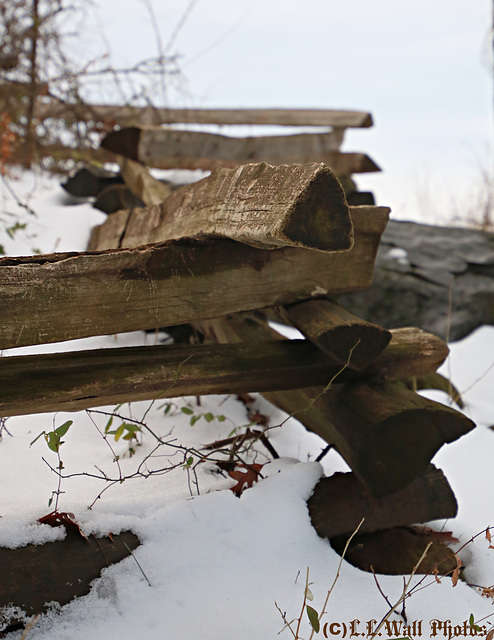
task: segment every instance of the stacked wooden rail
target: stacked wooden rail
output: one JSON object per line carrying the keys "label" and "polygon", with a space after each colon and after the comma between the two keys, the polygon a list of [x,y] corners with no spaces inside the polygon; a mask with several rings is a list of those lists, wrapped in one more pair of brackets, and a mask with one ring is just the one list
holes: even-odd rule
{"label": "stacked wooden rail", "polygon": [[[434,373],[449,351],[442,341],[417,329],[389,331],[356,318],[330,300],[332,295],[370,286],[376,251],[390,211],[384,207],[349,207],[335,174],[321,163],[273,167],[262,163],[217,170],[197,184],[182,187],[160,204],[113,214],[93,233],[90,252],[0,259],[0,294],[5,321],[0,325],[0,349],[104,334],[190,323],[207,338],[208,343],[74,352],[47,355],[3,357],[0,361],[0,416],[77,409],[126,401],[212,393],[242,393],[258,391],[337,449],[352,471],[322,480],[309,502],[312,521],[319,533],[335,539],[353,532],[363,516],[365,533],[456,515],[456,500],[443,474],[430,464],[436,450],[473,429],[473,423],[457,411],[427,399],[408,389],[411,381]],[[268,309],[300,330],[305,339],[286,341],[269,326],[261,311]],[[144,202],[162,188],[137,164],[127,165]],[[451,571],[450,559],[438,571]],[[449,551],[434,557],[444,560]]]}
{"label": "stacked wooden rail", "polygon": [[[232,167],[239,164],[265,162],[271,164],[321,162],[331,167],[341,181],[352,204],[374,204],[372,194],[359,192],[351,177],[354,174],[380,171],[378,165],[366,154],[359,152],[345,152],[341,150],[346,130],[350,128],[369,128],[373,123],[371,114],[361,111],[318,109],[175,109],[144,107],[126,107],[111,105],[64,104],[40,95],[36,101],[34,114],[37,123],[49,123],[63,122],[65,127],[84,122],[87,129],[103,137],[101,148],[93,149],[89,139],[84,141],[86,148],[80,142],[64,147],[62,143],[42,146],[38,144],[36,152],[40,157],[51,157],[60,160],[108,161],[116,153],[158,168],[173,168],[210,170],[215,167]],[[265,126],[287,128],[300,128],[301,133],[274,135],[258,135],[258,131]],[[225,134],[225,130],[238,125],[256,126],[256,134],[243,137]],[[221,134],[203,130],[221,125]],[[310,128],[312,133],[303,132]]]}
{"label": "stacked wooden rail", "polygon": [[[197,169],[208,170],[219,167],[234,167],[240,164],[263,162],[274,165],[313,162],[321,162],[330,167],[338,177],[343,186],[351,204],[375,204],[371,193],[358,193],[351,174],[381,171],[375,162],[364,153],[341,152],[346,128],[372,127],[372,118],[369,113],[356,111],[267,109],[191,109],[187,110],[156,110],[153,114],[148,110],[142,113],[139,121],[110,132],[103,138],[101,145],[104,149],[150,166],[162,169]],[[321,127],[320,131],[313,133],[298,133],[287,135],[260,135],[241,137],[180,128],[176,124],[201,125],[221,125],[223,130],[232,125],[240,125],[308,127]]]}

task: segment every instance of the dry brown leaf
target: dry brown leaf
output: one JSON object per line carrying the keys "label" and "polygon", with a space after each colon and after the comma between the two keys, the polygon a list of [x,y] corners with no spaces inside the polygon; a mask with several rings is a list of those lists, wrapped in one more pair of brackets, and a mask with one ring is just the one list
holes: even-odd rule
{"label": "dry brown leaf", "polygon": [[460,572],[461,566],[462,568],[462,563],[458,555],[454,554],[457,563],[457,567],[456,568],[453,572],[452,577],[453,586],[454,588],[457,584],[459,579]]}
{"label": "dry brown leaf", "polygon": [[434,569],[434,576],[437,583],[441,584],[441,581],[439,577],[439,573],[436,565]]}
{"label": "dry brown leaf", "polygon": [[451,531],[437,531],[429,527],[425,526],[411,526],[410,529],[412,529],[416,534],[427,537],[429,540],[440,542],[444,544],[451,543],[459,543],[458,539],[454,537]]}
{"label": "dry brown leaf", "polygon": [[252,464],[250,465],[237,465],[235,469],[236,470],[228,471],[228,475],[233,479],[237,481],[237,484],[233,487],[230,488],[239,498],[246,486],[249,488],[253,486],[254,482],[258,481],[261,469],[264,466],[260,464]]}

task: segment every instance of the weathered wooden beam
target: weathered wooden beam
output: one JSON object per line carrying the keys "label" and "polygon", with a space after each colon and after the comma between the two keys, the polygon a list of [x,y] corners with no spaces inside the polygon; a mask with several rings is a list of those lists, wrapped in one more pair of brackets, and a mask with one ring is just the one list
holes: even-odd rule
{"label": "weathered wooden beam", "polygon": [[141,164],[125,157],[118,158],[123,180],[132,193],[141,199],[147,205],[151,205],[160,204],[164,200],[170,196],[174,189],[170,184],[161,182],[152,177],[147,168]]}
{"label": "weathered wooden beam", "polygon": [[46,144],[40,144],[37,140],[36,149],[36,156],[40,158],[50,158],[59,163],[65,163],[71,170],[78,163],[85,163],[87,164],[96,162],[102,164],[115,162],[115,154],[100,148],[66,146],[60,143]]}
{"label": "weathered wooden beam", "polygon": [[[465,416],[451,408],[430,400],[413,392],[390,383],[370,380],[366,382],[347,383],[335,386],[321,398],[328,422],[332,425],[326,440],[333,441],[339,451],[347,461],[352,460],[351,469],[358,469],[359,477],[377,497],[390,494],[407,485],[426,468],[431,459],[444,444],[454,441],[474,428],[474,423]],[[338,441],[333,436],[334,429],[338,434]]]}
{"label": "weathered wooden beam", "polygon": [[309,512],[312,524],[320,536],[329,538],[354,533],[362,518],[366,518],[358,530],[361,534],[389,528],[455,517],[457,513],[457,503],[452,489],[441,471],[431,465],[406,487],[392,494],[379,498],[374,497],[361,483],[353,473],[336,473],[330,477],[324,478],[317,483],[311,496],[308,501]]}
{"label": "weathered wooden beam", "polygon": [[330,253],[287,247],[273,251],[256,249],[238,242],[220,239],[207,241],[183,240],[122,250],[7,258],[0,259],[0,305],[3,321],[0,325],[0,349],[166,326],[257,308],[287,304],[317,295],[332,294],[369,286],[377,247],[388,216],[388,208],[361,208],[351,210],[355,233],[355,246],[350,252]]}
{"label": "weathered wooden beam", "polygon": [[76,197],[97,197],[103,190],[112,185],[121,185],[125,183],[122,175],[113,171],[109,171],[98,165],[91,163],[79,168],[76,172],[70,175],[61,185],[68,193]]}
{"label": "weathered wooden beam", "polygon": [[[355,536],[346,550],[345,555],[345,560],[359,569],[377,574],[396,575],[416,574],[445,575],[451,576],[458,567],[457,559],[452,549],[442,542],[439,536],[421,534],[415,529],[408,527],[396,527]],[[345,549],[348,536],[330,539],[330,543],[334,550],[341,555]],[[413,633],[413,623],[411,627],[399,625],[405,634]],[[427,548],[427,552],[424,558],[420,560]],[[416,630],[420,634],[420,629],[417,624]]]}
{"label": "weathered wooden beam", "polygon": [[[0,611],[5,607],[18,607],[29,615],[46,612],[52,601],[64,606],[74,598],[89,593],[91,582],[96,579],[104,568],[125,558],[140,544],[136,535],[129,531],[108,537],[98,538],[94,536],[82,537],[76,530],[68,529],[65,539],[38,545],[31,544],[13,549],[0,547],[0,565],[2,569],[2,579],[0,583]],[[10,613],[3,611],[6,624],[11,624],[16,621],[14,610]]]}
{"label": "weathered wooden beam", "polygon": [[126,127],[109,133],[101,142],[101,148],[156,168],[167,169],[177,168],[210,170],[217,167],[232,168],[239,164],[263,162],[275,165],[297,163],[321,162],[326,164],[339,176],[346,176],[355,173],[375,172],[381,169],[364,153],[342,153],[337,150],[339,138],[333,133],[241,138],[203,132],[155,127]]}
{"label": "weathered wooden beam", "polygon": [[280,310],[281,314],[307,338],[327,353],[342,366],[346,365],[351,369],[362,370],[371,364],[385,349],[391,340],[392,334],[381,327],[364,321],[348,312],[336,303],[326,298],[304,301],[287,306]]}
{"label": "weathered wooden beam", "polygon": [[339,365],[330,361],[320,349],[302,339],[251,344],[219,345],[180,345],[120,348],[0,358],[0,417],[55,411],[74,411],[96,406],[112,405],[126,402],[193,395],[244,393],[277,389],[293,389],[303,386],[327,383],[339,371]]}
{"label": "weathered wooden beam", "polygon": [[[411,482],[425,469],[436,452],[443,444],[453,441],[476,426],[460,413],[378,378],[371,378],[358,382],[336,383],[347,379],[348,370],[335,379],[331,389],[316,387],[293,390],[289,392],[275,391],[262,393],[264,398],[298,420],[308,429],[334,445],[361,482],[377,497],[396,492]],[[207,338],[222,342],[250,341],[275,339],[276,332],[267,326],[264,322],[246,314],[195,323]],[[424,360],[419,360],[419,365],[424,366]],[[364,376],[367,370],[358,374]]]}
{"label": "weathered wooden beam", "polygon": [[[342,188],[334,174],[324,164],[286,165],[275,167],[261,163],[238,166],[233,169],[215,169],[209,177],[177,189],[159,205],[132,210],[127,218],[125,230],[120,246],[127,247],[186,237],[225,237],[263,249],[294,246],[325,251],[347,251],[353,246],[353,231],[350,211]],[[135,185],[135,190],[142,193],[143,189]],[[147,182],[153,184],[152,178]]]}
{"label": "weathered wooden beam", "polygon": [[[390,330],[391,340],[382,353],[378,355],[362,372],[363,377],[375,377],[405,380],[408,382],[413,379],[423,379],[435,374],[438,369],[446,360],[450,351],[448,345],[439,337],[415,327],[406,327]],[[278,309],[274,311],[268,310],[267,317],[272,320],[286,322],[287,316]],[[342,364],[348,363],[349,368],[352,363],[347,361],[350,349],[355,343],[347,345],[347,350],[341,352],[340,359],[346,358]],[[275,339],[274,333],[267,332],[264,339]],[[311,337],[307,332],[301,331],[307,338]],[[295,303],[287,308],[294,307],[299,303]],[[431,388],[424,385],[418,388]]]}
{"label": "weathered wooden beam", "polygon": [[[365,378],[372,374],[371,368],[359,372],[345,367],[308,341],[279,339],[279,334],[273,333],[274,340],[259,343],[256,338],[249,343],[238,344],[179,345],[123,348],[0,358],[0,417],[52,411],[71,411],[125,402],[192,395],[280,391],[288,389],[295,390],[311,385],[325,385],[337,375],[337,383]],[[303,412],[302,422],[313,414]],[[300,391],[290,391],[298,396]]]}
{"label": "weathered wooden beam", "polygon": [[124,184],[114,184],[104,189],[93,202],[93,207],[105,213],[109,214],[124,210],[129,210],[136,207],[140,207],[144,206],[144,202],[139,198],[133,194],[131,190]]}
{"label": "weathered wooden beam", "polygon": [[366,370],[367,375],[381,376],[387,378],[405,379],[425,376],[436,372],[449,355],[449,349],[446,343],[435,335],[413,327],[391,329],[392,338],[387,348]]}
{"label": "weathered wooden beam", "polygon": [[[7,82],[1,82],[0,87],[0,104],[10,98],[14,98],[19,100],[19,105],[26,95],[30,95],[33,93],[36,95],[47,95],[49,91],[49,84],[46,82],[35,82],[37,83],[14,81],[9,81]],[[5,69],[5,68],[2,64],[2,68]]]}
{"label": "weathered wooden beam", "polygon": [[143,124],[175,124],[260,125],[302,126],[317,126],[341,128],[352,127],[370,127],[373,123],[371,114],[367,112],[346,110],[312,109],[177,109],[146,107],[135,107],[116,105],[87,105],[38,102],[36,106],[36,117],[40,119],[51,117],[68,117],[71,113],[76,119],[115,122],[121,124],[125,122]]}

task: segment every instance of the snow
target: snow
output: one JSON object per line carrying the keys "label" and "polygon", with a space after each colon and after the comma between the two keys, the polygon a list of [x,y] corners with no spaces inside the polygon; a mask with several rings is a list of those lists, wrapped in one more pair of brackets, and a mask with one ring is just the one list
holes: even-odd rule
{"label": "snow", "polygon": [[[119,476],[113,454],[101,434],[109,417],[100,413],[46,414],[8,418],[0,442],[0,545],[10,547],[59,539],[64,531],[35,523],[38,518],[54,508],[47,503],[57,489],[57,477],[50,467],[57,465],[57,456],[38,435],[73,420],[59,452],[69,478],[62,481],[59,510],[73,513],[85,533],[105,534],[131,528],[143,542],[129,558],[104,570],[88,595],[40,617],[28,635],[29,639],[71,640],[154,639],[276,638],[284,624],[275,602],[290,620],[300,616],[307,568],[314,600],[311,604],[319,612],[338,570],[340,559],[326,540],[319,538],[310,522],[306,502],[319,478],[347,467],[334,452],[315,462],[325,443],[257,396],[254,407],[269,418],[270,441],[282,458],[274,461],[260,443],[250,460],[262,464],[264,478],[237,498],[229,489],[236,483],[209,462],[197,466],[197,477],[181,466],[164,473],[117,482],[96,498],[107,485],[102,479],[78,474]],[[440,450],[433,462],[443,470],[457,496],[460,512],[455,519],[433,525],[453,532],[462,545],[494,522],[492,509],[494,432],[488,428],[494,421],[491,398],[494,380],[494,327],[483,327],[461,342],[451,345],[451,357],[442,369],[464,393],[467,414],[479,425],[473,432]],[[10,238],[0,230],[0,243],[10,255],[31,253],[34,247],[43,252],[84,250],[91,227],[105,219],[86,202],[69,203],[56,178],[24,171],[9,182],[22,201],[27,195],[36,217],[15,203],[4,182],[0,183],[0,227],[16,216],[28,226]],[[250,423],[244,405],[233,396],[208,396],[198,406],[194,397],[173,400],[168,411],[166,402],[126,404],[117,410],[123,417],[143,420],[162,439],[193,448],[230,436],[234,430]],[[421,621],[415,637],[462,637],[466,627],[456,629],[472,616],[487,631],[494,622],[493,601],[461,581],[454,588],[450,579],[427,578],[405,603],[408,622]],[[322,623],[338,623],[328,637],[351,637],[351,631],[366,636],[370,620],[380,621],[390,609],[372,576],[343,562]],[[494,551],[482,533],[462,551],[469,583],[490,587],[494,582]],[[2,355],[155,343],[159,336],[136,333],[12,350]],[[156,442],[145,432],[134,456],[129,456],[127,442],[108,440],[118,455],[123,475],[131,475],[151,452]],[[379,587],[391,603],[397,602],[403,590],[402,576],[378,576]],[[146,461],[146,470],[161,470],[181,459],[165,445]],[[189,407],[196,416],[212,413],[212,421],[202,417],[192,426],[182,407]],[[307,639],[311,632],[305,614],[299,635]],[[445,622],[434,636],[431,626],[433,619]],[[444,394],[428,391],[427,396],[447,402]],[[8,636],[14,640],[22,637],[20,630]],[[419,575],[411,581],[411,588],[422,579]],[[286,628],[281,637],[292,637]],[[402,620],[395,613],[390,620]]]}

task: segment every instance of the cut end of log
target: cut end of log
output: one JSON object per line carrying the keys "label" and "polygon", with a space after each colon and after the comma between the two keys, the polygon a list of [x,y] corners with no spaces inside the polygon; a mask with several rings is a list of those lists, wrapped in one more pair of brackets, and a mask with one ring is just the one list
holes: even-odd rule
{"label": "cut end of log", "polygon": [[324,251],[336,252],[349,250],[353,247],[354,241],[353,227],[343,188],[332,171],[327,167],[323,167],[317,174],[315,178],[300,196],[294,206],[283,231],[287,239],[296,246]]}
{"label": "cut end of log", "polygon": [[[345,560],[354,566],[364,571],[388,575],[404,575],[413,573],[417,575],[438,573],[439,575],[452,576],[458,566],[455,554],[447,545],[435,540],[433,536],[421,535],[414,529],[406,527],[398,527],[361,535],[357,535],[353,538],[345,553]],[[341,555],[346,546],[346,537],[329,540],[335,551]]]}
{"label": "cut end of log", "polygon": [[321,479],[316,485],[308,503],[309,512],[312,524],[321,537],[331,538],[349,535],[355,531],[361,519],[365,518],[359,529],[359,535],[398,526],[404,526],[435,520],[455,517],[457,513],[457,501],[449,484],[441,470],[430,464],[427,470],[406,487],[384,498],[376,498],[361,484],[354,473],[336,473],[329,477]]}
{"label": "cut end of log", "polygon": [[447,344],[437,336],[414,327],[391,329],[392,338],[387,348],[367,369],[368,375],[378,375],[382,377],[404,379],[429,375],[437,371],[449,355],[449,349]]}
{"label": "cut end of log", "polygon": [[365,115],[361,125],[361,127],[365,128],[373,126],[373,119],[371,114],[369,113]]}
{"label": "cut end of log", "polygon": [[472,430],[476,425],[464,415],[438,403],[434,407],[427,402],[422,408],[406,408],[402,411],[389,417],[376,427],[373,433],[369,433],[360,454],[359,472],[367,482],[375,496],[383,496],[388,495],[407,485],[426,468],[436,453],[443,445],[454,441]]}
{"label": "cut end of log", "polygon": [[350,313],[331,300],[323,298],[292,304],[281,311],[283,317],[287,318],[297,329],[343,367],[359,371],[369,366],[387,347],[391,339],[392,333],[380,327],[364,321]]}
{"label": "cut end of log", "polygon": [[364,369],[379,355],[383,352],[390,340],[391,336],[388,332],[381,330],[375,325],[357,324],[359,325],[347,325],[335,328],[330,332],[319,337],[318,343],[320,347],[338,361],[341,365],[353,370],[360,371]]}
{"label": "cut end of log", "polygon": [[106,135],[101,142],[101,147],[107,150],[133,160],[138,161],[138,146],[141,132],[141,128],[137,127],[126,127],[119,130],[112,131]]}

